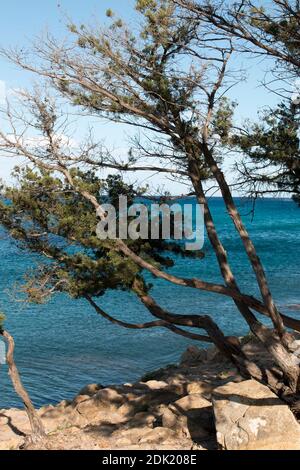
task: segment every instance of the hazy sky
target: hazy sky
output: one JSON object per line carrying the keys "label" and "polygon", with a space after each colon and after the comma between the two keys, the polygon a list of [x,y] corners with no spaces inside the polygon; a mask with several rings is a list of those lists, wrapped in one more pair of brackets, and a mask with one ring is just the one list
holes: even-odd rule
{"label": "hazy sky", "polygon": [[[134,0],[50,0],[27,0],[23,2],[19,0],[10,0],[2,3],[0,21],[0,47],[16,45],[21,46],[27,46],[30,40],[46,29],[55,35],[63,37],[66,33],[65,25],[67,16],[75,22],[83,23],[90,20],[92,16],[104,19],[106,9],[111,8],[130,21],[134,21],[134,15],[133,10]],[[259,86],[259,81],[263,78],[267,63],[243,57],[237,65],[246,67],[248,76],[248,80],[237,86],[230,92],[230,96],[240,102],[237,111],[237,121],[246,118],[255,118],[257,109],[266,104],[273,104],[276,100],[275,96],[267,93],[265,89]],[[0,58],[0,102],[5,95],[5,91],[14,88],[23,88],[30,85],[32,78],[26,73],[21,71],[4,60]],[[96,126],[97,139],[105,138],[107,145],[118,148],[124,148],[126,142],[122,127],[117,132],[115,125],[107,123]],[[7,179],[12,167],[12,161],[2,159],[0,155],[0,178]],[[181,193],[185,189],[177,184],[172,184],[172,192]],[[158,178],[155,183],[159,182]]]}

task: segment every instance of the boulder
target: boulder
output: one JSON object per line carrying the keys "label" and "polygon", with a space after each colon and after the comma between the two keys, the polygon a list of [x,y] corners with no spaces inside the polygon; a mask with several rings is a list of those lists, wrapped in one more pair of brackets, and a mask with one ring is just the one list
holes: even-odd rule
{"label": "boulder", "polygon": [[126,402],[126,398],[114,389],[110,388],[105,389],[101,390],[87,400],[85,400],[77,405],[76,409],[80,415],[89,420],[100,419],[116,411]]}
{"label": "boulder", "polygon": [[212,391],[214,387],[213,384],[199,380],[197,381],[192,381],[186,384],[186,390],[189,395],[194,394],[200,394],[206,398],[206,399],[210,399]]}
{"label": "boulder", "polygon": [[88,395],[77,395],[72,402],[73,407],[75,407],[81,403],[85,401],[90,399],[90,396]]}
{"label": "boulder", "polygon": [[158,390],[163,389],[168,387],[168,383],[164,382],[165,381],[150,380],[146,382],[144,382],[140,385],[143,385],[149,389],[150,390]]}
{"label": "boulder", "polygon": [[229,364],[230,362],[228,358],[217,348],[214,346],[209,348],[206,351],[206,359],[207,363],[212,363],[213,365],[217,363],[220,365],[223,364]]}
{"label": "boulder", "polygon": [[153,424],[156,420],[157,419],[155,415],[151,413],[145,412],[140,412],[133,416],[133,417],[129,422],[129,426],[132,427],[144,427],[148,426],[149,427],[153,427]]}
{"label": "boulder", "polygon": [[145,391],[134,389],[136,388],[121,386],[117,386],[103,389],[98,392],[90,398],[83,401],[76,406],[76,409],[78,413],[89,421],[102,421],[106,419],[114,419],[114,423],[118,422],[122,422],[132,418],[136,413],[147,411],[150,405],[154,400],[152,394],[160,396],[160,394],[164,392],[164,390],[155,390],[151,391],[146,387]]}
{"label": "boulder", "polygon": [[280,399],[265,386],[254,380],[249,380],[238,383],[230,382],[222,386],[215,389],[213,393],[213,407],[217,436],[217,441],[222,449],[231,450],[300,450],[300,427],[294,416],[287,405],[283,403]]}
{"label": "boulder", "polygon": [[89,384],[81,389],[77,396],[87,396],[91,397],[97,393],[99,391],[104,388],[102,385],[98,384]]}
{"label": "boulder", "polygon": [[146,382],[151,380],[155,380],[159,381],[163,379],[164,377],[169,375],[171,372],[172,371],[177,369],[177,366],[173,365],[168,365],[168,366],[149,372],[143,375],[141,379],[142,382]]}
{"label": "boulder", "polygon": [[180,399],[170,405],[162,414],[162,423],[163,427],[170,428],[180,435],[190,439],[195,442],[211,439],[215,433],[212,408],[211,403],[199,394],[191,394]]}
{"label": "boulder", "polygon": [[182,354],[181,359],[181,365],[189,366],[196,365],[206,360],[207,356],[207,352],[205,349],[201,349],[196,346],[193,345],[188,347],[186,351]]}

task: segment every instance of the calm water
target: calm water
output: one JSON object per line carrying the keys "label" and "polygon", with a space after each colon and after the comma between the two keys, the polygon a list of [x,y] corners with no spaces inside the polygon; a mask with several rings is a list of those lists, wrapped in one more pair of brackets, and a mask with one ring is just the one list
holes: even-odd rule
{"label": "calm water", "polygon": [[[16,358],[24,382],[36,406],[71,398],[87,383],[120,383],[136,379],[145,372],[176,361],[191,341],[184,339],[162,329],[143,331],[128,331],[112,325],[96,315],[86,302],[72,300],[63,295],[57,296],[44,306],[29,305],[14,301],[16,284],[21,282],[26,269],[33,266],[37,259],[20,250],[1,231],[0,248],[0,309],[7,314],[6,326],[16,338]],[[300,209],[290,200],[269,200],[257,202],[254,220],[248,215],[251,205],[244,200],[238,200],[239,207],[267,271],[274,296],[282,309],[300,318],[300,310],[286,308],[290,305],[300,303]],[[155,280],[152,295],[165,307],[172,311],[180,313],[210,313],[227,334],[242,334],[248,331],[230,299],[186,288],[180,288],[159,280]],[[221,237],[230,255],[233,267],[243,291],[253,294],[257,293],[254,279],[238,239],[226,214],[221,199],[212,199],[212,208]],[[141,321],[149,319],[147,312],[131,295],[124,293],[110,293],[99,300],[108,312],[128,321]],[[176,274],[221,282],[214,256],[206,240],[205,246],[206,256],[204,260],[190,261],[180,259],[172,271]],[[6,366],[0,366],[0,408],[20,405],[8,379]]]}

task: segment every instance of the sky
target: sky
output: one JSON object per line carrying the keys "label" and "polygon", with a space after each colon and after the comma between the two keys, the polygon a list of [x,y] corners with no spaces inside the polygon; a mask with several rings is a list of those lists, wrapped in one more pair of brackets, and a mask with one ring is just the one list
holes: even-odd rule
{"label": "sky", "polygon": [[[46,30],[50,31],[54,36],[63,37],[67,34],[65,26],[69,18],[75,23],[82,23],[89,22],[94,16],[99,21],[105,20],[105,13],[108,8],[112,9],[129,22],[134,22],[134,0],[42,0],[29,0],[23,1],[17,0],[1,1],[0,32],[0,47],[17,46],[21,47],[29,45],[30,41]],[[276,101],[275,96],[264,89],[258,84],[263,78],[267,65],[267,63],[245,57],[236,64],[245,68],[248,76],[247,81],[239,84],[230,91],[230,97],[238,101],[239,105],[236,111],[236,120],[240,121],[245,118],[255,119],[257,110],[266,104],[273,105]],[[31,84],[33,78],[27,73],[20,70],[0,57],[0,103],[8,91],[15,88],[25,88]],[[108,146],[121,150],[127,148],[126,133],[122,127],[116,132],[115,124],[104,123],[97,126],[96,133],[99,140],[104,139]],[[11,160],[0,158],[0,179],[8,180],[13,164]],[[170,186],[170,192],[180,194],[186,189],[177,183],[169,182],[165,183]],[[155,184],[164,184],[160,180],[161,176],[156,176]],[[230,162],[226,162],[225,166],[230,166]]]}

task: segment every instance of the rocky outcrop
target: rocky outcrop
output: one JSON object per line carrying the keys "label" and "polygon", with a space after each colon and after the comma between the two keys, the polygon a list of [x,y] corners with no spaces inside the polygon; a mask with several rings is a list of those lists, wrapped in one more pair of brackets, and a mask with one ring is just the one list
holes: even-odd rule
{"label": "rocky outcrop", "polygon": [[[214,348],[202,350],[193,346],[186,351],[179,365],[171,365],[148,374],[138,382],[121,385],[103,386],[95,383],[84,387],[74,399],[69,401],[64,400],[59,405],[42,407],[38,412],[44,424],[48,436],[47,449],[133,449],[175,450],[236,449],[300,449],[300,434],[299,425],[290,410],[267,388],[255,381],[244,380],[226,359]],[[21,410],[0,410],[0,449],[16,449],[21,447],[30,429],[26,413]],[[260,355],[263,361],[268,360],[258,344],[248,339],[242,343],[248,355]]]}
{"label": "rocky outcrop", "polygon": [[215,419],[217,440],[222,449],[231,450],[300,450],[300,427],[292,413],[286,404],[285,404],[265,386],[253,380],[249,380],[239,383],[235,383],[231,382],[223,386],[216,388],[213,393],[213,407]]}
{"label": "rocky outcrop", "polygon": [[175,431],[179,437],[185,437],[196,443],[201,443],[207,448],[212,449],[216,447],[215,433],[215,429],[213,417],[213,411],[211,402],[207,400],[200,394],[190,394],[172,403],[162,414],[162,425]]}

